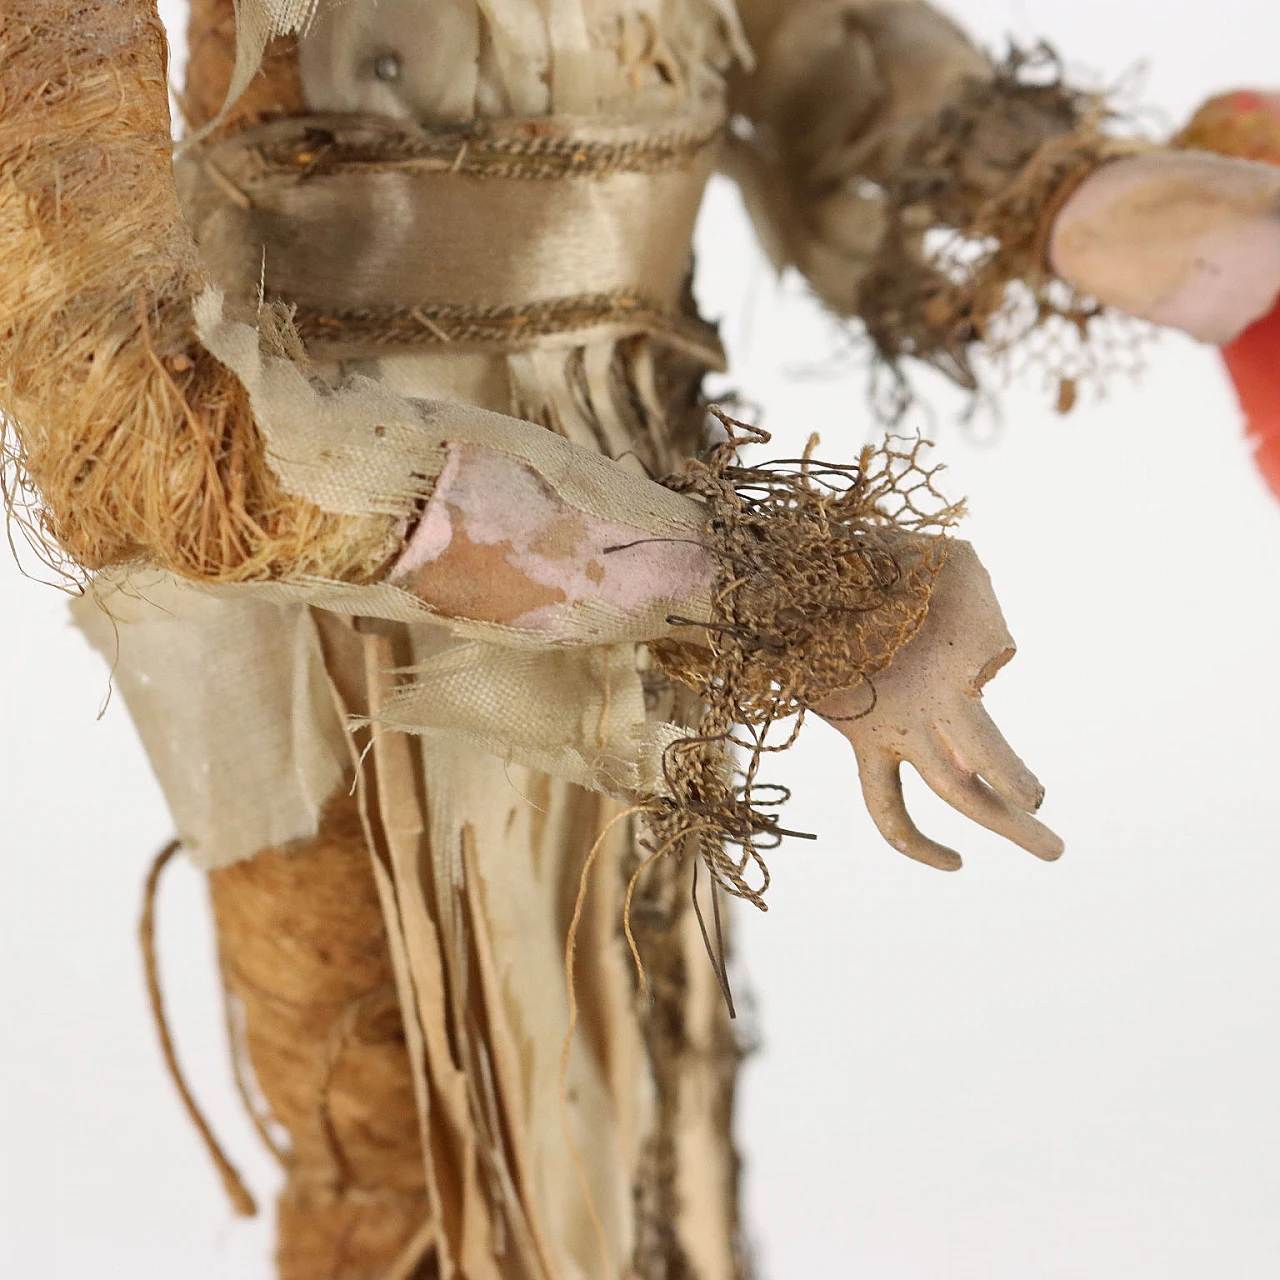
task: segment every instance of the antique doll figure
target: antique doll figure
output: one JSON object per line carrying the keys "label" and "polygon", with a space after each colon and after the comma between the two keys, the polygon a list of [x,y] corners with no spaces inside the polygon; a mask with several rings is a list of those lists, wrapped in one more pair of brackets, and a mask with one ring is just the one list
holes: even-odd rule
{"label": "antique doll figure", "polygon": [[[4,413],[14,421],[49,541],[94,578],[77,618],[112,663],[192,858],[209,871],[226,985],[244,1020],[241,1052],[271,1123],[286,1132],[278,1259],[281,1276],[728,1277],[744,1274],[730,1126],[737,1051],[716,970],[715,885],[750,898],[761,890],[749,861],[698,861],[725,762],[674,782],[673,748],[699,723],[699,703],[747,672],[801,671],[799,700],[851,740],[868,809],[892,846],[942,869],[960,859],[915,829],[901,798],[903,761],[965,815],[1049,860],[1062,846],[1037,818],[1042,789],[981,709],[980,690],[1014,650],[977,556],[894,509],[894,461],[814,557],[817,599],[846,583],[871,595],[814,623],[783,574],[787,538],[753,515],[758,558],[742,554],[747,518],[716,485],[658,484],[711,442],[699,381],[722,357],[688,290],[690,232],[705,180],[718,162],[738,177],[776,262],[803,270],[826,305],[855,316],[883,257],[884,197],[920,134],[993,70],[953,24],[924,3],[813,0],[360,0],[316,6],[193,0],[184,109],[191,139],[171,177],[163,35],[150,0],[71,8],[54,0],[18,0],[5,18],[0,137]],[[1103,146],[1038,208],[1046,264],[1103,301],[1221,342],[1271,306],[1280,277],[1276,179],[1265,167],[1195,153],[1114,155]],[[994,200],[1081,123],[1055,110],[1023,115],[964,171],[968,189]],[[677,824],[678,848],[645,825],[658,810]]]}

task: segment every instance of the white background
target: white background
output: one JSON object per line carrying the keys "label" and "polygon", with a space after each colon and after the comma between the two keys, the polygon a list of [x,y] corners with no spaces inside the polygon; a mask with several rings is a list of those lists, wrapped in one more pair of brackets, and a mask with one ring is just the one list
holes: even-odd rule
{"label": "white background", "polygon": [[[1044,815],[1067,839],[1067,856],[1050,867],[964,823],[915,786],[909,793],[925,828],[965,852],[966,869],[950,877],[907,862],[881,843],[861,810],[848,749],[818,725],[778,770],[797,790],[788,823],[822,835],[776,853],[770,914],[742,919],[740,996],[764,1045],[746,1067],[740,1115],[750,1234],[771,1280],[1158,1280],[1280,1276],[1280,1094],[1277,768],[1280,512],[1254,473],[1215,353],[1166,336],[1141,379],[1060,420],[1032,380],[1004,396],[1002,420],[962,429],[944,398],[935,433],[950,470],[949,489],[972,503],[966,530],[990,567],[1022,653],[989,690],[991,711],[1049,788]],[[266,1280],[270,1220],[235,1222],[163,1074],[144,1004],[134,931],[144,866],[171,828],[120,702],[95,721],[107,674],[69,625],[61,596],[24,578],[0,555],[1,848],[0,950],[0,1276]],[[1174,122],[1213,90],[1279,82],[1275,1],[955,0],[954,11],[987,43],[1046,34],[1079,72],[1111,81],[1140,61],[1150,64],[1140,96]],[[732,190],[715,188],[700,233],[703,307],[725,320],[738,386],[763,405],[783,453],[818,428],[828,454],[853,454],[869,432],[862,371],[830,360],[839,338],[793,282],[777,287],[751,241]],[[267,1200],[273,1176],[230,1090],[201,880],[180,866],[163,895],[164,971],[183,1057],[219,1132]]]}

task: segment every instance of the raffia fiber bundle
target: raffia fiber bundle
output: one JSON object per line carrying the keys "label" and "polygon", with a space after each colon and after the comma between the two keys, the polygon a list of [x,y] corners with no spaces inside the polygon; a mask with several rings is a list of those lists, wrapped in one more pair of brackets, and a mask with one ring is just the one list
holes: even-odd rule
{"label": "raffia fiber bundle", "polygon": [[255,1087],[270,1116],[262,1121],[288,1133],[288,1147],[278,1150],[288,1178],[280,1200],[277,1259],[281,1280],[312,1280],[337,1274],[349,1280],[384,1276],[429,1216],[416,1100],[386,932],[355,800],[343,795],[329,805],[318,838],[303,851],[269,851],[209,875],[223,979]]}
{"label": "raffia fiber bundle", "polygon": [[242,386],[193,340],[190,303],[202,280],[194,246],[181,217],[172,178],[164,35],[152,0],[83,6],[67,0],[14,0],[6,14],[0,46],[0,407],[6,421],[7,498],[37,549],[52,562],[91,571],[144,559],[184,577],[219,582],[274,578],[303,573],[359,581],[373,575],[392,551],[390,519],[334,516],[283,491],[272,473]]}
{"label": "raffia fiber bundle", "polygon": [[[181,576],[215,583],[311,574],[357,580],[373,575],[388,555],[391,520],[334,516],[283,491],[272,472],[243,386],[195,341],[190,302],[204,281],[173,187],[165,35],[151,0],[81,5],[62,0],[12,0],[0,29],[0,388],[7,500],[38,553],[73,576],[144,559]],[[270,852],[211,879],[226,983],[242,1029],[257,1089],[287,1143],[273,1142],[289,1173],[280,1208],[280,1273],[289,1280],[383,1276],[425,1219],[417,1113],[380,907],[352,802],[338,801],[306,856]]]}

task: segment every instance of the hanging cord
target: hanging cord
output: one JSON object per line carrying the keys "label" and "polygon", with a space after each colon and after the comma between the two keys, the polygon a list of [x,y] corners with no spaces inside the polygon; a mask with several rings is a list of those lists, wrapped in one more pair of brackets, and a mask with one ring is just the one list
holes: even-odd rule
{"label": "hanging cord", "polygon": [[166,1067],[191,1122],[199,1134],[217,1170],[236,1215],[251,1217],[257,1213],[256,1202],[237,1171],[227,1158],[192,1095],[178,1061],[165,1010],[160,984],[155,932],[155,915],[159,883],[164,871],[181,847],[180,841],[174,840],[164,847],[153,861],[146,880],[139,931],[149,1003]]}

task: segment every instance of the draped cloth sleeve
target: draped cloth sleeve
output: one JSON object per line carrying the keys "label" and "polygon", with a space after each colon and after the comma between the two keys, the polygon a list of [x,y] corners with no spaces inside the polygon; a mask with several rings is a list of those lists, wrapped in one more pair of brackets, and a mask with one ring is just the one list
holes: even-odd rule
{"label": "draped cloth sleeve", "polygon": [[[728,153],[727,169],[738,181],[762,241],[778,269],[797,268],[830,311],[859,321],[901,391],[903,357],[926,361],[972,391],[979,385],[972,352],[1004,350],[1035,329],[1056,324],[1064,353],[1085,340],[1099,307],[1057,286],[1045,251],[1054,217],[1077,184],[1107,159],[1150,144],[1114,135],[1106,96],[1073,88],[1051,46],[1012,47],[998,63],[991,60],[944,14],[922,0],[742,0],[743,21],[756,53],[755,69],[737,74],[730,93],[738,121]],[[1030,304],[1011,322],[1014,300],[1030,291]],[[1059,403],[1071,403],[1074,388],[1063,384]],[[905,401],[894,397],[890,417]]]}
{"label": "draped cloth sleeve", "polygon": [[883,184],[894,175],[916,130],[959,96],[966,82],[991,76],[991,65],[958,26],[935,7],[918,0],[740,0],[744,28],[757,57],[754,69],[735,78],[732,106],[752,127],[730,148],[728,170],[739,183],[760,238],[778,270],[791,265],[803,272],[825,304],[843,315],[856,312],[859,285],[876,260],[885,227]]}

